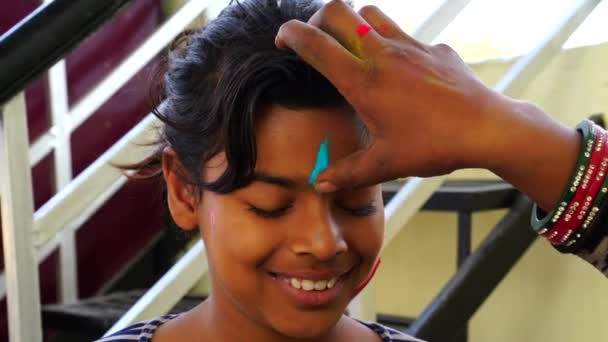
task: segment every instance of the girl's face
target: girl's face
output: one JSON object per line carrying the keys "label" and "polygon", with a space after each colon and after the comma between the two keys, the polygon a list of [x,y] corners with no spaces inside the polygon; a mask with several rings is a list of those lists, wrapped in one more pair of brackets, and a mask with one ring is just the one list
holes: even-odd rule
{"label": "girl's face", "polygon": [[[318,194],[308,181],[316,162],[320,144],[327,138],[331,163],[362,148],[361,129],[353,114],[339,108],[294,110],[273,106],[260,115],[256,127],[257,151],[256,180],[248,186],[228,194],[218,194],[205,191],[192,207],[193,218],[180,226],[198,225],[206,247],[213,288],[211,298],[220,308],[222,314],[244,329],[248,326],[255,326],[279,335],[294,337],[316,337],[328,333],[341,317],[355,290],[366,278],[374,264],[382,244],[384,217],[380,185],[327,195]],[[225,170],[224,156],[220,154],[208,162],[205,172],[205,179],[214,180]],[[169,203],[176,223],[180,224],[180,216],[189,216],[176,209],[181,196],[169,195]],[[175,193],[171,182],[168,178],[169,194]]]}

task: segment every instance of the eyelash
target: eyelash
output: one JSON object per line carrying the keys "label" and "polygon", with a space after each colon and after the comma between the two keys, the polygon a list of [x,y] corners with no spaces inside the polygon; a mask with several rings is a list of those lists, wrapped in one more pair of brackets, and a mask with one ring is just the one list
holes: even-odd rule
{"label": "eyelash", "polygon": [[[249,211],[250,210],[258,216],[265,218],[278,218],[284,215],[287,211],[293,207],[293,204],[290,205],[276,209],[268,210],[263,209],[250,205]],[[375,213],[377,210],[377,208],[372,201],[364,207],[356,208],[349,208],[339,205],[338,206],[340,209],[345,211],[351,215],[358,217],[362,217],[369,216]]]}
{"label": "eyelash", "polygon": [[373,214],[377,211],[377,208],[373,201],[362,207],[356,208],[349,208],[342,206],[339,205],[339,208],[347,212],[351,215],[358,217],[362,217],[369,216]]}
{"label": "eyelash", "polygon": [[287,206],[276,209],[271,210],[267,210],[263,209],[250,205],[249,211],[250,210],[255,214],[261,217],[266,218],[277,218],[283,215],[290,209],[293,207],[293,204],[290,204]]}

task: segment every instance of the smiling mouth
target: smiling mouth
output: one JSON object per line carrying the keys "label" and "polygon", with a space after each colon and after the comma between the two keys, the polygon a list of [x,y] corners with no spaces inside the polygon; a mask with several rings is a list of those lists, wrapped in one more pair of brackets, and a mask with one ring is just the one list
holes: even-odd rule
{"label": "smiling mouth", "polygon": [[352,269],[348,271],[341,274],[332,276],[325,279],[319,279],[319,277],[313,277],[316,279],[309,279],[305,277],[291,276],[272,272],[268,272],[271,277],[276,280],[281,281],[288,284],[293,288],[300,290],[307,291],[323,291],[334,288],[337,282],[341,280],[351,273]]}
{"label": "smiling mouth", "polygon": [[339,298],[343,298],[344,291],[348,286],[347,278],[352,274],[354,267],[345,273],[329,272],[325,272],[324,274],[303,272],[288,275],[280,273],[268,272],[269,276],[282,292],[298,307],[307,310],[311,309],[315,310],[319,309],[326,308],[333,303]]}

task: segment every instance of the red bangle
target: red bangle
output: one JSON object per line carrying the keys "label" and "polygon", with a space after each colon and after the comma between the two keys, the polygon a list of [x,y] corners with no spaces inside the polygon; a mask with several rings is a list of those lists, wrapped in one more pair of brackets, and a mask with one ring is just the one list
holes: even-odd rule
{"label": "red bangle", "polygon": [[607,133],[603,130],[594,125],[594,129],[598,134],[598,138],[593,150],[589,165],[578,189],[573,199],[562,217],[550,232],[544,234],[552,244],[557,245],[564,244],[574,232],[578,230],[587,216],[592,205],[600,189],[605,177],[606,169],[608,165],[608,154]]}
{"label": "red bangle", "polygon": [[605,134],[601,129],[598,135],[598,127],[594,124],[593,129],[594,134],[597,138],[592,150],[592,154],[591,156],[580,185],[575,194],[558,221],[551,230],[543,234],[548,240],[555,244],[558,244],[566,234],[572,234],[567,232],[572,230],[573,223],[579,215],[581,209],[589,191],[590,182],[594,179],[599,166],[598,163],[601,161],[600,154],[603,150],[602,148],[606,139]]}

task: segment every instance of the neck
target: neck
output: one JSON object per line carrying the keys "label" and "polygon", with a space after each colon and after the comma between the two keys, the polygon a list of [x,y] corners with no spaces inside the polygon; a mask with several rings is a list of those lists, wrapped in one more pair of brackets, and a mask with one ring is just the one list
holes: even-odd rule
{"label": "neck", "polygon": [[224,299],[211,295],[195,309],[194,308],[192,318],[196,319],[196,323],[189,326],[197,326],[199,331],[198,336],[206,336],[201,342],[212,341],[240,342],[244,340],[276,342],[322,342],[339,341],[340,332],[344,332],[344,327],[350,323],[351,319],[344,315],[333,328],[325,335],[312,338],[295,338],[283,335],[262,322],[256,321],[248,316],[234,303],[228,299]]}

